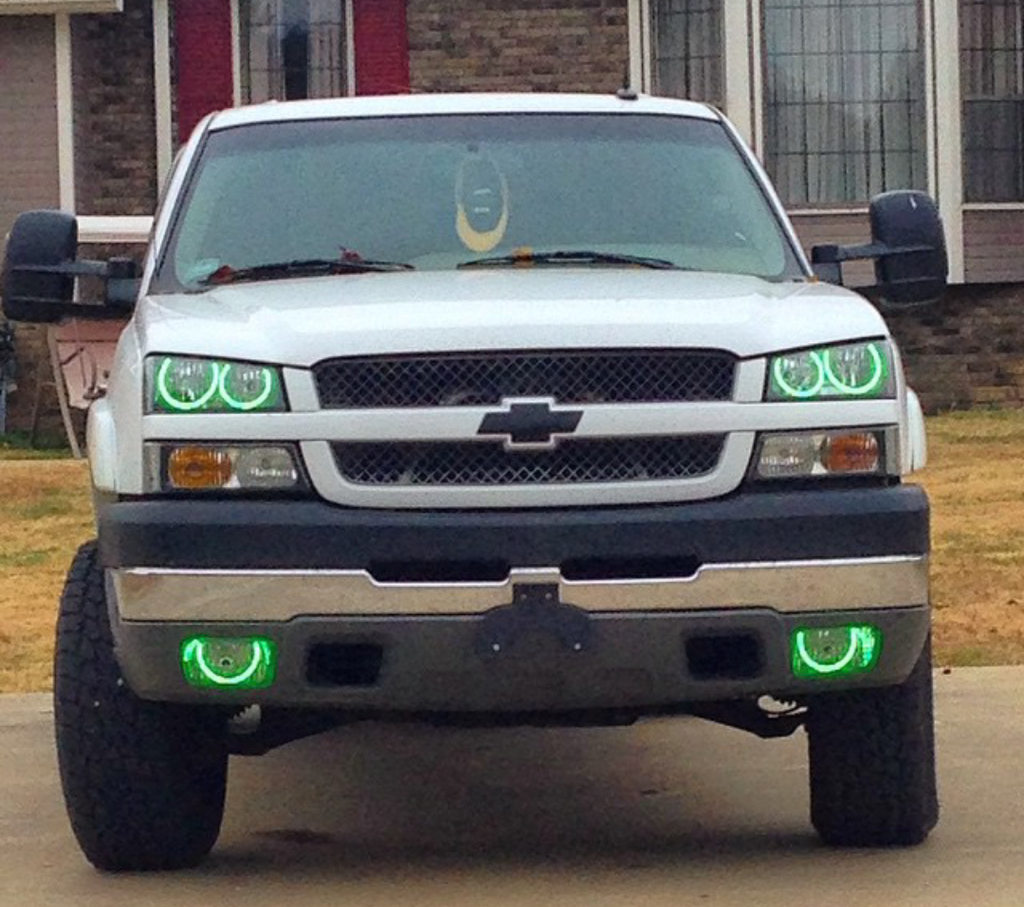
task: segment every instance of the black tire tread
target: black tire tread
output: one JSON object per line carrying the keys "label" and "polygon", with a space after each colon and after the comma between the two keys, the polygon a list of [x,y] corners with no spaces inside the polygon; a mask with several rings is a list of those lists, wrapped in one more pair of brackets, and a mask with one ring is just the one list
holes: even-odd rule
{"label": "black tire tread", "polygon": [[54,671],[54,708],[58,761],[67,810],[75,836],[89,861],[104,871],[180,869],[195,866],[204,859],[217,839],[223,814],[228,758],[220,717],[204,709],[139,700],[124,683],[115,658],[102,571],[97,559],[96,542],[88,542],[79,549],[68,573],[60,604]]}
{"label": "black tire tread", "polygon": [[937,822],[939,811],[935,767],[931,655],[928,643],[907,681],[897,686],[820,695],[809,702],[807,724],[809,750],[812,823],[825,843],[838,846],[907,846],[922,843]]}

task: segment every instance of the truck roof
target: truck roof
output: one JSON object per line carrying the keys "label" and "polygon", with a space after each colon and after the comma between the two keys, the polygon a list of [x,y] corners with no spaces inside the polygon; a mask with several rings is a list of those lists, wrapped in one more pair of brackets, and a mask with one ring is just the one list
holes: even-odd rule
{"label": "truck roof", "polygon": [[647,114],[681,116],[710,120],[718,120],[719,114],[709,106],[696,102],[639,95],[635,100],[621,98],[613,94],[495,93],[464,93],[375,96],[368,96],[267,103],[230,109],[214,115],[209,128],[215,130],[260,123],[321,119],[467,114],[546,113],[579,114]]}

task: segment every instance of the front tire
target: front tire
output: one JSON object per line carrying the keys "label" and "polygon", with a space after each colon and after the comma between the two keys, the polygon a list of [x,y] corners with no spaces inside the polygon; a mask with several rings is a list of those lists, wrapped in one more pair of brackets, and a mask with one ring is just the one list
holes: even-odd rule
{"label": "front tire", "polygon": [[822,840],[831,845],[872,847],[917,845],[925,840],[939,818],[935,768],[931,655],[928,643],[908,679],[898,686],[818,695],[808,703],[807,730],[809,744],[811,819]]}
{"label": "front tire", "polygon": [[115,658],[102,570],[98,562],[95,541],[81,546],[69,570],[60,604],[55,659],[54,705],[58,762],[67,811],[78,843],[90,862],[103,871],[180,869],[197,865],[209,853],[218,836],[224,808],[228,759],[223,720],[210,710],[141,700],[125,684]]}

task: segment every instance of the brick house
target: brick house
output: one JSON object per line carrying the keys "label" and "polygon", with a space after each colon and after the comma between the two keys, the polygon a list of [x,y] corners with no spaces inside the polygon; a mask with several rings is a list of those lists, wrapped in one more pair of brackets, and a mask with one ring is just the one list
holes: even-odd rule
{"label": "brick house", "polygon": [[[993,402],[1017,405],[1024,399],[1024,68],[1024,0],[613,0],[0,0],[0,238],[19,209],[57,205],[81,214],[83,243],[119,243],[143,233],[177,146],[204,114],[219,107],[275,99],[393,92],[527,90],[612,92],[626,80],[648,92],[706,100],[724,108],[767,165],[805,243],[862,241],[868,235],[867,201],[884,188],[924,188],[938,198],[946,225],[954,290],[942,306],[894,319],[916,385],[931,408]],[[24,422],[39,350],[37,332],[20,327],[21,389],[13,398],[9,428]],[[869,279],[870,271],[853,269],[853,282]]]}

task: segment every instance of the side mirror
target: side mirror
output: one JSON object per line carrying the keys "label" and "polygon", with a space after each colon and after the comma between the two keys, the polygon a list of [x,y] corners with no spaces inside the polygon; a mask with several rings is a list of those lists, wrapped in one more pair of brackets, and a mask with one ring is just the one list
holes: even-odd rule
{"label": "side mirror", "polygon": [[[84,317],[109,317],[113,308],[122,312],[131,307],[138,288],[136,264],[130,259],[115,259],[110,262],[76,261],[78,242],[77,222],[74,216],[60,211],[43,210],[23,213],[16,220],[9,237],[0,282],[3,310],[9,320],[36,323],[56,322],[67,316]],[[75,301],[75,290],[77,277],[93,277],[106,281],[104,297],[100,304]]]}
{"label": "side mirror", "polygon": [[936,204],[927,194],[915,191],[892,191],[878,196],[871,202],[870,213],[872,244],[860,246],[817,246],[812,249],[812,263],[817,274],[825,281],[842,284],[842,262],[874,258],[878,294],[883,302],[895,306],[924,304],[938,300],[946,290],[948,275],[948,263],[943,226]]}
{"label": "side mirror", "polygon": [[894,251],[877,257],[875,264],[876,280],[883,301],[895,305],[910,305],[938,301],[946,291],[948,276],[948,260],[943,225],[937,206],[930,196],[921,192],[902,191],[881,194],[872,201],[870,215],[873,243],[885,246]]}

